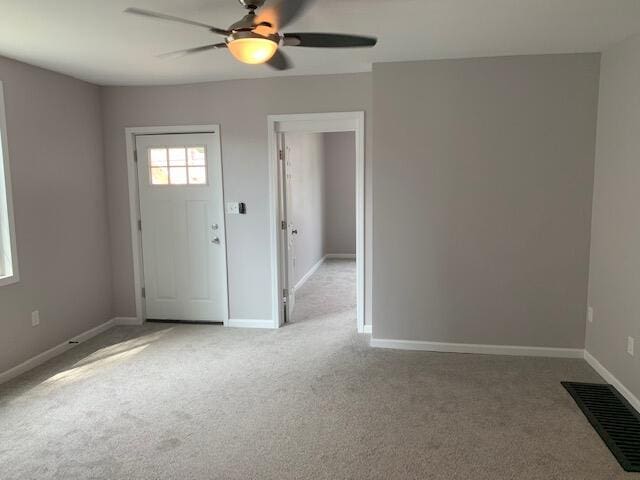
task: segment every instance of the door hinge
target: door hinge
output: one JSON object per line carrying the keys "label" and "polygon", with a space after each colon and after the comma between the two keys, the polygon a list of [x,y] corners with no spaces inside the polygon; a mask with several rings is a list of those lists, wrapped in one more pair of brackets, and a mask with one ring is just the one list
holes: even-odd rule
{"label": "door hinge", "polygon": [[138,161],[138,154],[137,150],[134,150],[133,152],[134,162],[137,163]]}
{"label": "door hinge", "polygon": [[140,220],[138,220],[138,230],[142,231],[140,230],[142,230],[142,221]]}
{"label": "door hinge", "polygon": [[283,300],[285,304],[287,302],[288,294],[288,289],[283,289]]}
{"label": "door hinge", "polygon": [[142,296],[142,298],[146,298],[146,288],[144,287],[143,286],[141,290]]}
{"label": "door hinge", "polygon": [[281,222],[281,228],[282,230],[286,230],[287,228],[287,222],[283,220]]}
{"label": "door hinge", "polygon": [[284,152],[283,150],[279,150],[278,155],[279,160],[284,160]]}

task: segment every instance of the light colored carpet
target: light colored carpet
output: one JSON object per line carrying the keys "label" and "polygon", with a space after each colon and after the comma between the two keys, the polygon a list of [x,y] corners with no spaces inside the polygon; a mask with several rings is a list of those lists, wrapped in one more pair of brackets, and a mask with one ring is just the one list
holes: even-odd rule
{"label": "light colored carpet", "polygon": [[277,331],[228,329],[214,326],[172,326],[155,324],[114,328],[0,388],[0,479],[62,479],[465,479],[615,480],[640,477],[624,473],[560,384],[561,380],[596,381],[600,379],[583,361],[379,350],[368,348],[368,337],[355,334],[355,265],[348,261],[332,261],[324,265],[299,292],[294,323]]}

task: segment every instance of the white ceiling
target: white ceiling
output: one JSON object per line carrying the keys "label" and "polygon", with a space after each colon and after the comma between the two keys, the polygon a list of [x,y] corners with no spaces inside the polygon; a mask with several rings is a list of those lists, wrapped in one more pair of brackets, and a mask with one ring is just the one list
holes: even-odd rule
{"label": "white ceiling", "polygon": [[640,31],[640,0],[318,0],[301,18],[284,31],[310,31],[347,32],[379,36],[379,44],[373,49],[336,51],[295,48],[286,49],[297,66],[288,72],[275,72],[264,66],[246,66],[234,61],[227,51],[214,51],[176,59],[157,59],[154,54],[216,42],[223,38],[196,27],[155,21],[120,13],[129,6],[154,10],[225,27],[241,17],[245,12],[235,0],[0,0],[0,54],[102,85],[171,84],[283,75],[304,75],[369,71],[373,62],[521,54],[584,52],[602,51],[606,47]]}

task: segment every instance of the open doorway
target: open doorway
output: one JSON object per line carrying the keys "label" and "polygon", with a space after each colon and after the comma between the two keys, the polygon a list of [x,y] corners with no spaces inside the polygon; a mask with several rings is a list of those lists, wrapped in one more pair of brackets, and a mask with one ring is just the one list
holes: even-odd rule
{"label": "open doorway", "polygon": [[[279,142],[282,155],[279,159],[280,213],[282,219],[281,264],[285,292],[283,296],[285,323],[312,319],[322,315],[317,306],[318,302],[331,311],[350,312],[355,319],[356,309],[356,234],[355,131],[321,133],[295,132],[280,133]],[[299,295],[305,295],[299,309],[295,307]]]}
{"label": "open doorway", "polygon": [[[274,327],[296,320],[297,293],[301,292],[308,297],[306,303],[317,297],[332,298],[343,306],[355,304],[355,321],[358,332],[371,331],[365,328],[364,305],[364,112],[354,113],[283,115],[269,116],[269,125],[272,216],[272,248]],[[309,318],[308,309],[299,304],[297,319]]]}

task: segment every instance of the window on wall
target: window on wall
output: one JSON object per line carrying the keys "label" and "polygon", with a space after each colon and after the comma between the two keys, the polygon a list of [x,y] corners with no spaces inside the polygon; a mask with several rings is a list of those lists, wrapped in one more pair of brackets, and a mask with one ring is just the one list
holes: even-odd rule
{"label": "window on wall", "polygon": [[0,286],[18,282],[18,276],[17,259],[13,215],[11,191],[11,180],[10,176],[7,143],[7,134],[3,84],[0,81]]}
{"label": "window on wall", "polygon": [[159,186],[166,185],[203,185],[207,184],[207,177],[206,154],[204,146],[183,146],[178,147],[152,148],[148,150],[149,154],[150,184]]}

